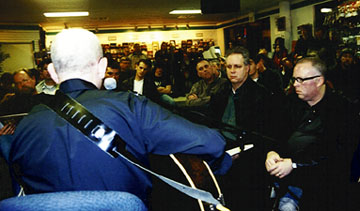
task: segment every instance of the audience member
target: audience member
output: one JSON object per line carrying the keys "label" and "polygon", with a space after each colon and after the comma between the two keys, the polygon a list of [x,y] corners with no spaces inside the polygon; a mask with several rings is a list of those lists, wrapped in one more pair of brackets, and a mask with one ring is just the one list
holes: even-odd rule
{"label": "audience member", "polygon": [[142,53],[140,45],[137,43],[135,44],[134,45],[134,50],[128,57],[131,61],[131,68],[134,69],[136,68],[136,64],[141,60],[143,60],[147,59],[147,56],[146,55]]}
{"label": "audience member", "polygon": [[34,97],[37,93],[35,87],[36,81],[35,76],[33,76],[31,72],[24,68],[17,71],[13,74],[13,79],[15,86],[15,94],[7,98],[0,106],[0,115],[11,114],[26,113],[30,111],[33,106],[37,103]]}
{"label": "audience member", "polygon": [[51,78],[49,73],[48,72],[47,68],[51,61],[50,59],[46,59],[48,60],[43,60],[39,66],[40,66],[40,73],[41,77],[43,80],[38,83],[37,83],[36,87],[35,87],[38,94],[43,93],[53,95],[57,92],[56,91],[59,87]]}
{"label": "audience member", "polygon": [[199,107],[204,106],[210,102],[210,100],[211,96],[215,94],[220,90],[222,86],[226,81],[226,79],[216,77],[214,73],[214,69],[212,65],[206,60],[202,60],[197,63],[196,68],[198,75],[201,79],[201,80],[195,83],[188,94],[186,94],[187,102],[185,103],[189,106],[195,106]]}
{"label": "audience member", "polygon": [[158,92],[160,93],[160,101],[161,101],[169,105],[175,105],[175,103],[174,99],[170,96],[172,93],[172,85],[170,79],[167,75],[167,74],[163,72],[163,65],[161,64],[156,64],[154,68],[154,82]]}
{"label": "audience member", "polygon": [[157,64],[161,64],[163,67],[164,68],[163,71],[166,71],[166,74],[170,75],[171,61],[171,55],[168,50],[167,47],[167,43],[162,41],[160,50],[158,50],[155,54],[155,61]]}
{"label": "audience member", "polygon": [[281,65],[283,58],[285,58],[288,56],[288,52],[286,48],[285,47],[285,42],[284,38],[278,37],[275,40],[274,46],[273,47],[275,51],[274,52],[273,56],[272,57],[272,61],[275,69],[281,70]]}
{"label": "audience member", "polygon": [[[111,92],[103,90],[98,90],[101,86],[107,65],[107,59],[102,56],[102,50],[97,37],[91,32],[80,29],[66,29],[56,35],[51,47],[51,52],[53,64],[49,65],[48,69],[54,81],[61,84],[59,90],[74,98],[119,134],[124,140],[126,144],[126,149],[145,165],[149,163],[148,158],[149,153],[165,155],[173,153],[185,153],[203,155],[210,164],[215,173],[225,172],[231,163],[231,158],[224,153],[224,140],[216,131],[192,123],[172,114],[168,111],[153,103],[146,98],[129,92]],[[145,172],[120,157],[115,159],[102,151],[78,130],[44,105],[38,105],[33,110],[30,115],[24,118],[20,123],[13,137],[10,156],[10,165],[19,170],[12,173],[22,180],[27,188],[26,194],[63,191],[88,190],[109,190],[129,192],[136,195],[148,205],[148,197],[151,190],[151,177]],[[150,66],[147,61],[142,60],[137,65],[138,69],[147,70]]]}
{"label": "audience member", "polygon": [[[283,84],[281,75],[279,71],[271,68],[271,61],[266,55],[262,54],[258,54],[256,57],[255,62],[255,69],[250,69],[250,77],[256,82],[262,85],[266,88],[273,94],[282,94],[284,93],[283,88]],[[252,67],[251,64],[250,67]]]}
{"label": "audience member", "polygon": [[226,59],[226,68],[229,81],[226,85],[211,98],[209,115],[218,121],[241,128],[238,134],[223,132],[223,134],[228,140],[228,147],[239,146],[249,143],[255,145],[252,149],[240,153],[239,158],[234,161],[233,165],[229,171],[224,177],[222,186],[227,206],[233,210],[264,210],[265,200],[258,200],[266,197],[265,190],[266,182],[265,184],[266,172],[262,166],[265,158],[263,149],[266,144],[262,138],[250,135],[250,131],[255,131],[260,134],[270,135],[270,127],[278,124],[272,119],[270,101],[271,94],[262,86],[254,82],[249,76],[250,62],[249,53],[247,49],[238,46],[233,49]]}
{"label": "audience member", "polygon": [[12,74],[8,72],[5,72],[1,75],[0,80],[0,104],[4,101],[6,101],[8,97],[12,96],[13,95],[15,91],[13,87],[13,76]]}
{"label": "audience member", "polygon": [[103,82],[102,89],[111,90],[119,90],[120,84],[119,85],[120,72],[120,68],[119,63],[114,60],[108,60],[108,66],[106,69],[105,76]]}
{"label": "audience member", "polygon": [[123,82],[121,86],[121,90],[125,91],[130,90],[139,94],[147,97],[153,101],[158,103],[160,99],[160,95],[156,88],[152,75],[150,75],[146,73],[151,72],[152,64],[150,60],[140,60],[136,65],[136,74],[130,78],[124,81]]}
{"label": "audience member", "polygon": [[341,51],[337,65],[329,71],[328,78],[331,82],[336,90],[340,91],[347,97],[354,101],[360,101],[360,85],[359,81],[360,77],[360,65],[355,62],[354,55],[354,51],[348,48],[346,48]]}
{"label": "audience member", "polygon": [[213,65],[213,66],[215,77],[220,78],[226,78],[226,74],[225,71],[223,71],[220,59],[214,59],[210,61],[210,64]]}
{"label": "audience member", "polygon": [[315,46],[314,41],[315,41],[313,36],[312,33],[312,25],[310,24],[305,24],[307,25],[302,25],[298,27],[300,31],[300,38],[297,40],[294,51],[294,58],[299,57],[306,57],[310,49]]}
{"label": "audience member", "polygon": [[125,80],[131,77],[132,76],[134,76],[136,71],[135,70],[131,68],[131,60],[127,57],[121,57],[120,62],[120,73],[119,78],[118,80],[120,84]]}
{"label": "audience member", "polygon": [[284,147],[277,150],[268,152],[265,165],[268,172],[274,177],[279,178],[280,190],[278,193],[280,197],[279,205],[279,210],[323,210],[347,210],[346,203],[346,189],[349,178],[349,169],[350,163],[347,158],[347,147],[349,123],[347,108],[349,108],[348,102],[342,97],[333,92],[329,87],[325,85],[325,74],[326,68],[325,63],[316,58],[304,58],[297,63],[294,69],[293,78],[296,94],[289,96],[288,108],[290,121],[287,127],[292,133]]}

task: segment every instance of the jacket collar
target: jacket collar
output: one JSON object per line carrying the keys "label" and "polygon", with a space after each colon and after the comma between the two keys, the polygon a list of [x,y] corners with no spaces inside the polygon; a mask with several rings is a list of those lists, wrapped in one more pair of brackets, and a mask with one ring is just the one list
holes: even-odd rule
{"label": "jacket collar", "polygon": [[71,92],[87,90],[97,89],[97,87],[93,84],[89,82],[79,79],[72,79],[64,81],[60,85],[60,90],[65,93],[71,93]]}

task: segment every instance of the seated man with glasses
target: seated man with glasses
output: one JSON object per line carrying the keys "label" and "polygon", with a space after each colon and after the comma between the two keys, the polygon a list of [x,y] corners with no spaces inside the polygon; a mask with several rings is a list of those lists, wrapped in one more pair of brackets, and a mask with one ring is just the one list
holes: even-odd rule
{"label": "seated man with glasses", "polygon": [[275,187],[280,187],[277,192],[279,210],[301,210],[348,210],[346,206],[346,188],[349,177],[349,169],[350,163],[347,158],[352,155],[347,155],[347,149],[350,138],[349,133],[351,129],[349,126],[350,119],[348,115],[348,104],[347,100],[334,92],[325,83],[325,76],[326,66],[322,61],[316,58],[304,58],[297,63],[294,69],[292,81],[296,94],[288,96],[289,125],[290,133],[287,143],[275,150],[268,152],[265,164],[266,168],[270,175],[274,177],[276,183]]}

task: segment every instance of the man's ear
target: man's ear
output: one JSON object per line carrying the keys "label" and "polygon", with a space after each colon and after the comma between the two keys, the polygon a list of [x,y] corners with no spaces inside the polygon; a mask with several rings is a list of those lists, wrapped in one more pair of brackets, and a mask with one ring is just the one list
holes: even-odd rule
{"label": "man's ear", "polygon": [[102,57],[99,62],[98,65],[98,73],[97,73],[100,78],[103,79],[105,76],[106,70],[108,63],[107,59],[106,57]]}
{"label": "man's ear", "polygon": [[319,87],[323,85],[323,83],[324,85],[326,81],[324,77],[325,76],[320,76],[322,77],[316,78],[318,79],[318,83],[317,84]]}
{"label": "man's ear", "polygon": [[246,71],[249,75],[250,69],[250,65],[245,65]]}
{"label": "man's ear", "polygon": [[55,70],[53,63],[51,63],[49,64],[47,69],[50,75],[50,76],[55,83],[58,84],[60,83],[59,78]]}

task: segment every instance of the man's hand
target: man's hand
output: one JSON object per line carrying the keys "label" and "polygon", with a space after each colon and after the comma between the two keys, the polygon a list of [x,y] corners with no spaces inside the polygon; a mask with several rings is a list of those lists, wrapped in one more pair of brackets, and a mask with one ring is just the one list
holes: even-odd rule
{"label": "man's hand", "polygon": [[157,90],[160,92],[164,90],[166,88],[164,87],[157,87]]}
{"label": "man's hand", "polygon": [[269,153],[268,151],[267,157],[265,162],[265,166],[268,172],[269,172],[269,168],[270,169],[278,162],[282,160],[282,159],[279,155],[279,154],[274,151],[270,151]]}
{"label": "man's hand", "polygon": [[0,129],[0,136],[3,135],[10,135],[14,133],[15,129],[15,125],[11,123],[6,124],[5,126]]}
{"label": "man's hand", "polygon": [[198,96],[196,94],[192,94],[188,96],[188,100],[193,100],[198,99]]}
{"label": "man's hand", "polygon": [[4,96],[0,101],[0,103],[3,103],[8,100],[12,97],[15,96],[15,93],[8,93],[4,95]]}
{"label": "man's hand", "polygon": [[289,158],[285,158],[287,159],[283,159],[277,162],[268,169],[267,169],[270,174],[271,175],[275,176],[281,179],[290,174],[293,169],[292,164],[292,160]]}

